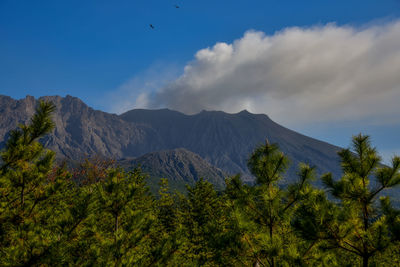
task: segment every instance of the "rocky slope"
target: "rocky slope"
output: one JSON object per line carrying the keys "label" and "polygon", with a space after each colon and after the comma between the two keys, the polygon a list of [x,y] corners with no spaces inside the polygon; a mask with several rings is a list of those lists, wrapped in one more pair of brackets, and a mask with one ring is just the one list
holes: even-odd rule
{"label": "rocky slope", "polygon": [[264,143],[266,138],[272,143],[278,143],[282,151],[290,157],[292,163],[288,173],[291,178],[296,174],[298,163],[303,162],[317,166],[319,173],[331,171],[337,176],[341,174],[337,153],[340,148],[318,140],[305,136],[281,126],[271,120],[268,116],[261,114],[254,114],[244,111],[234,114],[230,114],[218,111],[206,111],[193,115],[187,115],[167,109],[159,110],[138,110],[129,111],[119,116],[124,120],[150,127],[163,137],[160,149],[170,149],[176,147],[183,147],[198,154],[214,165],[232,174],[237,173],[249,174],[246,163],[249,155],[257,145]]}
{"label": "rocky slope", "polygon": [[225,184],[225,179],[227,175],[219,169],[213,166],[198,155],[192,152],[182,148],[160,151],[148,153],[140,157],[132,159],[121,159],[117,163],[128,170],[134,166],[139,166],[145,173],[149,175],[151,185],[155,187],[160,178],[167,178],[172,188],[179,188],[186,184],[193,185],[194,183],[202,178],[212,183],[218,188],[223,188]]}
{"label": "rocky slope", "polygon": [[[127,123],[118,116],[93,109],[89,107],[78,98],[70,96],[63,97],[55,96],[43,97],[40,99],[52,101],[56,105],[57,109],[53,116],[53,119],[56,125],[54,132],[43,140],[47,147],[56,151],[60,157],[65,157],[75,159],[88,156],[100,155],[113,158],[119,158],[127,154],[137,156],[145,153],[152,149],[152,142],[157,134],[151,128],[144,126],[139,127],[132,123]],[[6,96],[0,96],[0,146],[3,144],[7,134],[10,130],[15,128],[20,123],[26,123],[34,112],[37,102],[33,97],[28,96],[24,99],[16,100]]]}
{"label": "rocky slope", "polygon": [[[292,164],[287,177],[291,180],[295,175],[298,162],[304,162],[317,166],[320,173],[330,171],[337,176],[341,174],[336,153],[339,148],[323,142],[305,136],[290,130],[272,121],[268,116],[261,114],[252,114],[246,111],[235,114],[230,114],[218,111],[206,111],[193,115],[187,115],[167,109],[157,110],[132,110],[121,115],[110,114],[90,108],[78,98],[70,96],[63,97],[52,96],[43,98],[54,102],[58,108],[53,117],[56,124],[54,132],[43,140],[48,147],[56,151],[59,157],[77,159],[88,156],[100,155],[116,159],[131,157],[138,157],[150,152],[182,148],[198,154],[208,162],[229,174],[242,173],[246,179],[251,180],[246,165],[247,159],[252,150],[268,138],[270,142],[278,142],[283,152],[290,157]],[[24,99],[16,100],[6,96],[0,96],[0,147],[4,144],[8,131],[15,128],[17,124],[26,122],[32,115],[38,100],[28,96]]]}

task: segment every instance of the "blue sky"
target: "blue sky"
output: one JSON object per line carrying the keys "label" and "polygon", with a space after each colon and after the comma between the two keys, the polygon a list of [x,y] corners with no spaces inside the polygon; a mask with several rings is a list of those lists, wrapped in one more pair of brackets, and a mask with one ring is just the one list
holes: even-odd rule
{"label": "blue sky", "polygon": [[[167,94],[188,96],[182,100],[192,106],[208,109],[223,109],[229,112],[245,107],[251,111],[267,113],[277,122],[311,136],[342,146],[348,146],[351,135],[361,131],[372,135],[374,143],[387,156],[400,151],[400,145],[396,137],[400,132],[400,123],[396,111],[375,108],[376,112],[358,112],[356,116],[348,118],[341,116],[334,118],[328,115],[336,112],[333,108],[319,119],[309,114],[320,113],[317,108],[311,109],[300,118],[291,119],[284,111],[273,113],[256,100],[244,100],[247,92],[225,91],[217,86],[229,86],[223,81],[212,85],[212,90],[219,91],[219,95],[237,93],[237,98],[224,104],[192,103],[190,97],[197,97],[181,86],[191,87],[197,77],[210,78],[203,72],[202,67],[216,67],[204,63],[205,57],[218,55],[226,50],[240,51],[239,43],[248,44],[250,39],[276,47],[280,37],[283,41],[297,36],[293,26],[300,29],[300,44],[308,44],[305,40],[310,32],[317,35],[338,36],[338,45],[347,42],[348,35],[355,47],[369,41],[374,48],[397,46],[397,40],[390,40],[390,33],[380,38],[376,37],[383,32],[395,33],[400,13],[400,0],[330,1],[317,0],[295,1],[276,0],[270,1],[234,1],[155,0],[125,1],[11,1],[1,0],[0,5],[0,93],[21,99],[28,94],[38,97],[44,95],[72,95],[80,98],[92,107],[113,112],[122,112],[115,106],[127,109],[137,106],[153,107],[166,106],[191,113],[197,110],[187,110],[177,102],[163,100]],[[390,55],[378,53],[373,59],[389,60]],[[290,101],[291,97],[272,92],[272,96]],[[393,57],[392,67],[400,66],[400,61]],[[391,84],[387,94],[397,97]],[[205,96],[211,88],[200,88]],[[281,81],[272,80],[277,84],[291,87]],[[342,110],[352,110],[344,102]],[[383,106],[386,100],[382,99],[377,105]],[[215,47],[218,42],[228,46]],[[251,30],[256,35],[245,35]],[[396,47],[388,52],[397,53]],[[302,107],[303,101],[293,108]],[[149,24],[153,24],[156,29],[150,29]],[[350,27],[350,33],[342,32]],[[343,73],[332,73],[338,77]],[[366,100],[360,104],[371,103]],[[373,48],[368,54],[375,53]],[[331,29],[328,23],[334,23]],[[373,27],[382,27],[375,31]],[[227,74],[220,77],[232,77]],[[209,96],[215,98],[215,92]],[[360,84],[369,83],[362,80]],[[278,60],[282,55],[277,53]],[[272,53],[269,49],[264,53]],[[188,65],[191,70],[187,73]]]}

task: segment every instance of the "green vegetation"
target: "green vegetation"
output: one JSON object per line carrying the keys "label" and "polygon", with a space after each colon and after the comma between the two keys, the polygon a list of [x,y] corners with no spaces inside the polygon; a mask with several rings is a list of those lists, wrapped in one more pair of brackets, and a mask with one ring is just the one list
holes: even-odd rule
{"label": "green vegetation", "polygon": [[381,197],[385,189],[400,185],[400,157],[394,157],[391,166],[383,166],[377,153],[371,146],[368,136],[358,135],[353,138],[352,150],[344,149],[339,154],[342,161],[343,176],[336,182],[329,173],[321,177],[326,187],[326,191],[313,187],[310,182],[317,179],[314,168],[303,164],[298,168],[298,180],[283,189],[278,184],[287,169],[288,160],[279,150],[277,145],[267,143],[257,148],[251,156],[247,165],[257,180],[254,186],[243,184],[239,176],[227,178],[225,191],[218,191],[208,182],[201,180],[192,186],[187,186],[187,194],[171,193],[166,179],[161,179],[159,192],[156,198],[151,194],[146,184],[146,176],[138,169],[127,172],[106,161],[86,161],[74,171],[70,171],[64,166],[55,166],[53,152],[45,149],[38,140],[53,129],[53,124],[50,117],[54,107],[51,103],[41,102],[30,123],[11,132],[5,148],[1,153],[0,184],[0,266],[180,266],[395,266],[400,264],[400,211],[393,208],[389,197]]}

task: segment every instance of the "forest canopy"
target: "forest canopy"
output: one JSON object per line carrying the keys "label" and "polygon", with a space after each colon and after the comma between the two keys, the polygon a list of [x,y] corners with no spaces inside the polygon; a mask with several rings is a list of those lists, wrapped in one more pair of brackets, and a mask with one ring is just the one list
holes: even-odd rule
{"label": "forest canopy", "polygon": [[[128,171],[105,161],[84,161],[79,168],[72,170],[65,165],[55,164],[55,152],[46,149],[39,140],[53,130],[54,124],[50,118],[55,106],[49,102],[40,102],[30,122],[10,132],[5,148],[1,153],[0,180],[0,266],[61,266],[68,265],[91,266],[307,266],[391,266],[400,265],[400,211],[393,207],[390,197],[384,195],[385,190],[400,185],[400,157],[394,156],[389,166],[383,165],[368,136],[360,134],[353,137],[351,147],[339,152],[343,174],[338,180],[328,173],[318,177],[314,166],[299,164],[297,180],[284,187],[279,185],[289,165],[289,160],[279,149],[277,144],[266,143],[256,148],[249,158],[248,166],[255,179],[253,186],[243,183],[239,175],[227,178],[225,190],[217,191],[212,184],[202,179],[192,186],[186,186],[186,194],[171,191],[167,179],[160,179],[160,189],[157,195],[151,194],[146,183],[147,176],[138,168]],[[311,181],[322,180],[324,188],[316,188]]]}

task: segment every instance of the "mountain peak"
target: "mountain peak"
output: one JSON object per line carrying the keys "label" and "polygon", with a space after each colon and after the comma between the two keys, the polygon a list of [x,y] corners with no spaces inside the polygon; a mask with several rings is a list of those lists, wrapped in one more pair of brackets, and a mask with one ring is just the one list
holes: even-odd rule
{"label": "mountain peak", "polygon": [[30,95],[26,95],[25,100],[30,101],[34,101],[35,99],[35,97]]}

